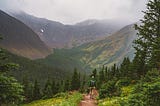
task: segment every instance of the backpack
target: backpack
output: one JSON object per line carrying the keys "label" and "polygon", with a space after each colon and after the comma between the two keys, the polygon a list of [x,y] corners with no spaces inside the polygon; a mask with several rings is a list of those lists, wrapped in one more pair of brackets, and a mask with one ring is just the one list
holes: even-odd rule
{"label": "backpack", "polygon": [[95,81],[94,80],[90,80],[90,87],[94,87],[95,85]]}

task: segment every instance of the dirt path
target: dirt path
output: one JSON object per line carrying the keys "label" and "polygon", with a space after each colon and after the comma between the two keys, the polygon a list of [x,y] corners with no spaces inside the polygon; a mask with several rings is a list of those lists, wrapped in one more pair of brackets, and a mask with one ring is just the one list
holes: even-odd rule
{"label": "dirt path", "polygon": [[90,99],[90,96],[88,95],[84,95],[84,97],[82,101],[80,102],[79,106],[98,106],[96,104],[96,100],[94,99]]}
{"label": "dirt path", "polygon": [[[80,102],[79,106],[97,106],[96,102],[97,104],[97,100],[96,99],[92,99],[91,100],[90,95],[85,94],[82,101]],[[96,94],[97,95],[99,94],[96,92],[98,91],[94,91],[98,94]]]}

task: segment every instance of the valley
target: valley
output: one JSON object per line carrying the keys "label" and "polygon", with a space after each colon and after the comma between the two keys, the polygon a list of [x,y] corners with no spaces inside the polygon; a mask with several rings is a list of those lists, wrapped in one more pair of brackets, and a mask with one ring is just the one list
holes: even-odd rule
{"label": "valley", "polygon": [[[147,4],[143,8],[145,1],[123,1],[113,0],[101,1],[77,0],[79,3],[72,1],[41,0],[37,1],[21,0],[23,1],[14,0],[12,5],[9,0],[2,0],[0,3],[0,106],[159,106],[160,104],[160,16],[160,0],[149,0]],[[142,9],[147,9],[142,13],[138,13]]]}
{"label": "valley", "polygon": [[122,61],[124,57],[128,57],[132,60],[134,57],[134,52],[133,43],[132,43],[136,38],[136,32],[134,29],[134,25],[128,25],[112,35],[109,36],[102,40],[100,40],[84,44],[80,46],[71,48],[72,49],[54,49],[54,53],[48,56],[44,59],[40,59],[40,61],[44,62],[44,63],[57,66],[61,63],[61,66],[59,67],[63,67],[68,66],[74,68],[71,66],[68,65],[74,64],[75,67],[86,72],[87,73],[89,73],[95,68],[99,69],[103,67],[101,66],[107,66],[109,67],[113,65],[114,64],[120,64]]}
{"label": "valley", "polygon": [[10,13],[12,16],[21,21],[30,27],[41,39],[43,41],[51,48],[71,48],[89,42],[94,41],[105,38],[107,36],[108,36],[113,33],[125,26],[125,24],[119,22],[114,20],[100,20],[92,19],[77,23],[78,24],[70,25],[66,25],[59,22],[48,20],[43,18],[39,18],[25,13],[25,12],[21,11],[23,12],[14,13]]}
{"label": "valley", "polygon": [[[106,20],[89,20],[78,23],[74,25],[64,25],[58,22],[52,21],[45,19],[35,17],[27,14],[23,12],[17,13],[8,13],[13,16],[10,16],[2,12],[6,18],[3,22],[7,21],[6,19],[13,19],[9,21],[16,23],[14,24],[7,24],[3,25],[2,20],[0,24],[6,27],[6,28],[10,27],[14,27],[15,29],[6,29],[11,33],[6,33],[5,28],[1,29],[1,34],[4,35],[4,40],[0,44],[3,48],[19,56],[23,56],[51,67],[57,68],[66,72],[73,72],[74,68],[77,68],[81,73],[85,73],[87,74],[91,72],[95,68],[99,69],[103,66],[111,66],[114,64],[120,64],[124,57],[128,57],[133,60],[134,54],[134,50],[132,47],[132,42],[136,37],[136,33],[137,33],[134,29],[134,24],[123,27],[124,28],[120,29],[124,24],[118,23],[112,21],[110,22]],[[17,24],[21,24],[18,26],[25,26],[27,30],[23,33],[19,30],[15,30],[20,27],[18,27]],[[33,34],[28,35],[24,36],[23,34],[29,33],[30,30]],[[15,18],[19,19],[27,25],[26,26]],[[53,38],[56,37],[55,42],[54,42]],[[53,44],[49,45],[51,44],[47,42],[52,42]],[[43,28],[46,27],[46,30]],[[74,40],[71,38],[75,38]],[[61,41],[58,40],[63,40]]]}

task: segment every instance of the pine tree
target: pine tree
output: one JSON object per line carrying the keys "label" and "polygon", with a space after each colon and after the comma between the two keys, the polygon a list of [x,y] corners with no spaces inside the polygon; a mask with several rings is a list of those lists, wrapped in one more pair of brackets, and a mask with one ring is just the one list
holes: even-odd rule
{"label": "pine tree", "polygon": [[86,82],[86,75],[84,75],[82,81],[81,88],[84,89]]}
{"label": "pine tree", "polygon": [[92,75],[90,76],[94,76],[96,79],[97,75],[97,69],[95,69],[92,71]]}
{"label": "pine tree", "polygon": [[55,80],[52,80],[51,89],[52,89],[52,93],[54,96],[57,92],[56,91],[56,87]]}
{"label": "pine tree", "polygon": [[33,91],[33,100],[37,100],[41,98],[40,86],[39,85],[37,80],[35,80]]}
{"label": "pine tree", "polygon": [[100,71],[99,72],[98,80],[97,84],[97,88],[98,88],[103,84],[105,79],[104,75],[104,71],[102,70]]}
{"label": "pine tree", "polygon": [[159,68],[160,66],[160,1],[158,0],[149,0],[149,3],[147,5],[147,9],[144,13],[144,18],[145,19],[141,20],[141,25],[135,25],[136,30],[138,30],[138,39],[136,40],[135,41],[136,57],[138,61],[136,62],[140,62],[141,65],[138,67],[141,67],[144,74],[145,74],[147,70],[147,66],[149,66],[149,68]]}
{"label": "pine tree", "polygon": [[102,69],[99,73],[99,79],[100,83],[104,82],[105,78],[104,75],[104,71]]}
{"label": "pine tree", "polygon": [[60,89],[60,83],[58,81],[55,86],[55,94],[59,93]]}
{"label": "pine tree", "polygon": [[29,102],[33,99],[32,98],[33,93],[32,95],[33,91],[33,87],[31,83],[29,81],[28,77],[26,75],[23,79],[23,82],[22,83],[24,87],[23,88],[24,92],[25,102]]}
{"label": "pine tree", "polygon": [[130,61],[128,57],[127,58],[125,57],[120,67],[121,77],[130,77],[131,76],[130,67],[131,62]]}
{"label": "pine tree", "polygon": [[142,59],[138,58],[140,56],[136,55],[133,60],[132,64],[131,65],[132,77],[134,77],[136,79],[140,79],[142,75],[143,76],[145,73],[145,69],[146,71],[145,67],[144,62],[140,60]]}
{"label": "pine tree", "polygon": [[55,82],[55,80],[52,80],[51,88],[52,90],[52,94],[54,95],[60,92],[63,92],[61,90],[61,86],[60,82]]}
{"label": "pine tree", "polygon": [[52,86],[50,80],[48,79],[43,90],[43,98],[51,98],[53,94],[52,93]]}
{"label": "pine tree", "polygon": [[59,90],[59,92],[63,92],[64,90],[64,82],[65,81],[61,80]]}
{"label": "pine tree", "polygon": [[[19,65],[13,63],[9,63],[5,60],[7,60],[7,57],[4,51],[0,48],[0,105],[4,104],[8,104],[9,102],[10,106],[13,102],[14,104],[19,102],[23,100],[23,95],[22,97],[23,91],[23,86],[19,83],[18,82],[15,78],[12,77],[7,74],[8,71],[14,70],[14,71],[18,69]],[[1,40],[1,35],[0,38]]]}
{"label": "pine tree", "polygon": [[105,81],[107,81],[111,79],[110,71],[108,67],[106,67],[105,70]]}
{"label": "pine tree", "polygon": [[70,82],[68,78],[66,81],[65,79],[64,86],[64,90],[65,92],[70,90]]}
{"label": "pine tree", "polygon": [[111,68],[111,74],[109,74],[113,77],[115,77],[117,69],[117,67],[115,63]]}
{"label": "pine tree", "polygon": [[78,73],[76,68],[75,67],[74,71],[71,82],[71,90],[78,90],[80,87],[80,81]]}
{"label": "pine tree", "polygon": [[78,85],[78,90],[81,86],[81,75],[79,71],[78,78],[78,83],[77,81]]}

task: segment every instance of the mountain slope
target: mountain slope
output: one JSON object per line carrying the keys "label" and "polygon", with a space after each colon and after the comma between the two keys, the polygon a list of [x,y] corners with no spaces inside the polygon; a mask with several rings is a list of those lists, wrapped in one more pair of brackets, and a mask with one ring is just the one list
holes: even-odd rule
{"label": "mountain slope", "polygon": [[70,75],[71,72],[68,72],[64,70],[62,70],[56,67],[46,65],[42,63],[36,62],[35,60],[31,60],[27,58],[19,56],[16,55],[9,52],[5,50],[4,50],[7,57],[7,60],[6,61],[10,63],[11,62],[12,64],[12,62],[20,65],[19,70],[13,70],[8,72],[9,74],[14,76],[15,77],[20,81],[23,81],[23,78],[28,78],[30,82],[31,81],[34,82],[32,81],[38,80],[39,83],[43,85],[46,81],[48,78],[56,80],[56,81],[61,80],[65,78]]}
{"label": "mountain slope", "polygon": [[51,51],[40,39],[37,34],[33,32],[30,28],[21,22],[5,13],[2,11],[0,11],[0,34],[3,35],[3,39],[0,43],[0,46],[12,52],[13,53],[17,54],[21,56],[27,57],[31,59],[43,58],[49,54],[51,53]]}
{"label": "mountain slope", "polygon": [[[136,40],[136,33],[137,33],[133,27],[133,25],[128,25],[112,35],[102,40],[89,43],[81,45],[82,46],[75,47],[71,49],[67,49],[53,50],[55,51],[54,54],[52,54],[48,56],[44,59],[41,59],[40,61],[49,65],[55,65],[52,63],[57,63],[57,60],[62,60],[58,63],[64,64],[64,66],[61,66],[65,68],[65,69],[69,68],[66,66],[72,65],[80,69],[87,72],[94,68],[101,68],[98,66],[107,65],[105,66],[110,66],[114,64],[115,63],[119,64],[123,59],[124,57],[129,56],[132,60],[134,56],[134,50],[132,46],[133,43],[132,43],[135,38]],[[63,60],[67,60],[68,61],[63,61]]]}
{"label": "mountain slope", "polygon": [[35,31],[45,43],[52,48],[69,48],[81,45],[82,44],[100,39],[101,39],[120,29],[123,25],[113,21],[112,22],[105,20],[89,20],[73,25],[65,25],[61,23],[53,21],[47,20],[48,19],[39,18],[29,15],[23,12],[18,12],[20,13],[9,13],[16,18],[20,20],[31,28],[31,29]]}
{"label": "mountain slope", "polygon": [[82,61],[91,66],[92,67],[98,67],[100,65],[107,65],[109,66],[115,64],[113,63],[118,63],[122,61],[124,57],[128,56],[132,59],[134,56],[134,50],[132,46],[134,44],[132,43],[134,39],[136,39],[137,36],[136,35],[137,32],[134,30],[133,25],[130,25],[123,28],[119,31],[110,36],[103,40],[89,43],[79,47],[83,52],[86,52],[86,54],[82,57],[81,61]]}

